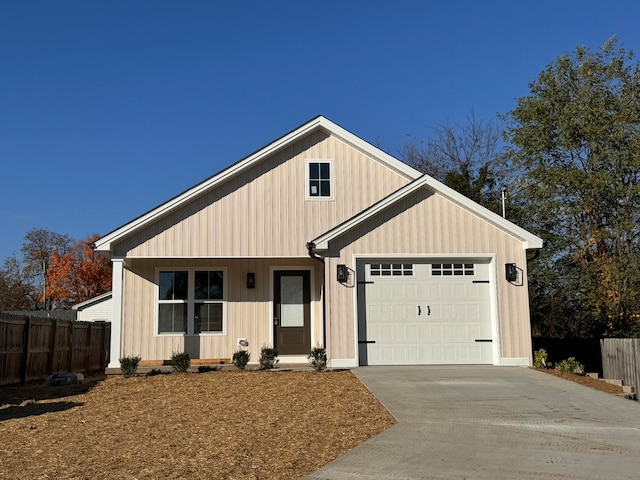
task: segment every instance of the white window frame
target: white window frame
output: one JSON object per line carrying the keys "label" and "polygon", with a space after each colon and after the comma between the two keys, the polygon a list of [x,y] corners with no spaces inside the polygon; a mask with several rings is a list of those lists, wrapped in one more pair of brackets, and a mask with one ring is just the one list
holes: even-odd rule
{"label": "white window frame", "polygon": [[[335,191],[334,171],[333,160],[331,159],[307,159],[305,163],[305,200],[322,201],[333,200]],[[329,164],[329,180],[330,195],[326,196],[318,195],[313,197],[310,193],[310,188],[312,179],[310,177],[310,164]]]}
{"label": "white window frame", "polygon": [[[182,336],[189,335],[212,336],[222,336],[227,335],[227,267],[206,266],[185,268],[185,267],[170,267],[157,267],[155,275],[154,301],[155,317],[154,327],[155,335],[160,336]],[[159,332],[159,305],[170,303],[184,303],[184,301],[170,300],[159,300],[159,282],[160,272],[176,272],[184,271],[188,272],[188,280],[187,282],[188,296],[186,301],[187,305],[187,317],[186,332]],[[221,271],[223,276],[223,295],[221,300],[195,300],[195,271]],[[204,331],[199,333],[195,333],[195,305],[202,303],[217,303],[222,304],[222,331]]]}
{"label": "white window frame", "polygon": [[372,263],[368,264],[369,272],[369,277],[382,278],[415,277],[415,268],[413,263],[399,262],[401,263],[387,262],[381,262],[379,263]]}
{"label": "white window frame", "polygon": [[476,265],[472,262],[448,262],[436,263],[431,263],[430,276],[435,277],[449,278],[472,277],[476,277]]}

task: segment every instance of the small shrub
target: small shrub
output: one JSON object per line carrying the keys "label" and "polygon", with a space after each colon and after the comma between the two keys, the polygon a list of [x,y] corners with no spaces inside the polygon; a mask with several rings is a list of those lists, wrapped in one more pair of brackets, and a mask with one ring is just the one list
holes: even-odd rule
{"label": "small shrub", "polygon": [[150,376],[162,375],[171,374],[171,371],[153,368],[153,369],[148,372],[147,374],[148,378]]}
{"label": "small shrub", "polygon": [[574,373],[582,375],[584,374],[584,365],[579,362],[574,357],[570,357],[557,363],[555,369],[560,373]]}
{"label": "small shrub", "polygon": [[127,356],[119,359],[120,363],[120,367],[122,374],[126,379],[136,374],[141,357],[139,356]]}
{"label": "small shrub", "polygon": [[551,368],[551,363],[548,362],[548,355],[546,349],[540,349],[534,352],[533,367],[542,369]]}
{"label": "small shrub", "polygon": [[172,368],[174,372],[186,372],[190,365],[190,358],[188,353],[184,352],[174,352],[171,357],[170,362]]}
{"label": "small shrub", "polygon": [[250,359],[250,352],[243,350],[239,350],[234,352],[232,358],[232,362],[239,370],[244,370]]}
{"label": "small shrub", "polygon": [[198,367],[198,373],[204,373],[208,372],[217,371],[219,370],[219,367],[215,366],[206,365],[202,365]]}
{"label": "small shrub", "polygon": [[267,370],[276,368],[279,361],[276,357],[278,356],[278,351],[274,347],[262,347],[260,356],[259,361],[259,370]]}
{"label": "small shrub", "polygon": [[313,347],[307,358],[310,364],[316,372],[321,372],[325,370],[327,365],[327,360],[326,349],[322,347]]}

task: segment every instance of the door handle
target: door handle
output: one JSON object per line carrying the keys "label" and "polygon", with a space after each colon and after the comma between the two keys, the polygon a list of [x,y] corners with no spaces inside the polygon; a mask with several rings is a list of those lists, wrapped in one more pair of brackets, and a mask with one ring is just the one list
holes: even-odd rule
{"label": "door handle", "polygon": [[277,326],[278,324],[278,317],[274,317],[274,326]]}
{"label": "door handle", "polygon": [[420,305],[417,306],[418,312],[418,316],[422,315],[421,314],[421,309]]}
{"label": "door handle", "polygon": [[427,308],[427,315],[430,316],[431,312],[430,307],[429,305]]}

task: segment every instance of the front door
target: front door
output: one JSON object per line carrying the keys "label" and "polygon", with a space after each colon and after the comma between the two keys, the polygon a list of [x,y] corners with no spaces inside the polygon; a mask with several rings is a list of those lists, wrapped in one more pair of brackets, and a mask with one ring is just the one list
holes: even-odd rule
{"label": "front door", "polygon": [[306,355],[311,351],[310,306],[310,272],[306,270],[283,270],[274,272],[274,310],[273,314],[274,330],[274,346],[278,351],[279,355]]}

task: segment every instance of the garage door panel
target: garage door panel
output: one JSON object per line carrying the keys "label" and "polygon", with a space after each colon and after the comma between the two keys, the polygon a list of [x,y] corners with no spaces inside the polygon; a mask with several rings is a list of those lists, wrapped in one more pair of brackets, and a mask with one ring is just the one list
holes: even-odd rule
{"label": "garage door panel", "polygon": [[366,276],[365,293],[366,323],[361,326],[366,329],[366,338],[367,364],[445,364],[492,363],[493,357],[492,344],[486,340],[492,340],[492,326],[490,312],[490,286],[488,282],[488,265],[476,264],[470,272],[457,275],[431,275],[431,264],[413,264],[408,275]]}

